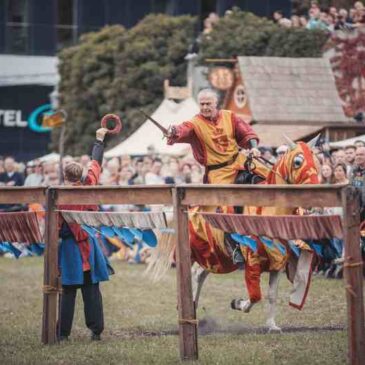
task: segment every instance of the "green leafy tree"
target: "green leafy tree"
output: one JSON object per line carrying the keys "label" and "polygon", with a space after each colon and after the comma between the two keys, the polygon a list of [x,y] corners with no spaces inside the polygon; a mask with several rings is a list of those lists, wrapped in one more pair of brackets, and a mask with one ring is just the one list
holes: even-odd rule
{"label": "green leafy tree", "polygon": [[173,84],[182,85],[186,84],[186,63],[184,58],[193,39],[195,19],[189,16],[173,17],[160,14],[158,15],[150,15],[127,32],[125,47],[116,57],[115,78],[111,89],[110,108],[125,116],[124,124],[125,128],[124,135],[128,135],[134,131],[144,119],[137,109],[143,108],[147,112],[152,112],[163,99],[163,81],[168,78]]}
{"label": "green leafy tree", "polygon": [[244,12],[237,8],[234,8],[231,14],[222,18],[214,27],[213,31],[202,37],[201,44],[201,59],[210,58],[226,58],[240,55],[253,56],[264,56],[266,53],[266,49],[272,33],[279,29],[273,22],[262,17],[258,17],[251,13]]}
{"label": "green leafy tree", "polygon": [[265,54],[266,56],[285,57],[321,57],[323,48],[328,38],[328,34],[321,30],[309,30],[301,28],[285,28],[279,27],[271,36],[267,46]]}
{"label": "green leafy tree", "polygon": [[[116,113],[122,117],[123,125],[122,135],[118,138],[114,138],[109,142],[109,146],[119,142],[133,132],[145,120],[137,109],[142,108],[149,113],[163,100],[163,81],[168,78],[174,83],[181,85],[186,82],[186,65],[184,58],[193,38],[195,19],[189,16],[175,17],[164,15],[149,15],[132,29],[126,30],[120,26],[105,27],[101,31],[87,34],[81,38],[79,45],[63,50],[60,54],[60,67],[61,81],[60,85],[61,105],[68,113],[65,143],[66,153],[77,155],[88,152],[96,130],[100,123],[102,116],[108,113]],[[53,134],[53,147],[57,146],[59,131],[55,130]]]}
{"label": "green leafy tree", "polygon": [[[78,155],[87,152],[95,135],[95,131],[100,124],[100,117],[108,112],[108,102],[110,86],[114,79],[114,64],[115,54],[119,52],[126,32],[124,28],[120,26],[104,27],[100,32],[89,33],[81,37],[80,42],[77,46],[65,49],[59,54],[60,62],[59,68],[61,79],[59,87],[61,108],[65,109],[68,115],[65,139],[65,147],[66,153]],[[53,144],[57,145],[59,130],[55,129],[52,134]]]}

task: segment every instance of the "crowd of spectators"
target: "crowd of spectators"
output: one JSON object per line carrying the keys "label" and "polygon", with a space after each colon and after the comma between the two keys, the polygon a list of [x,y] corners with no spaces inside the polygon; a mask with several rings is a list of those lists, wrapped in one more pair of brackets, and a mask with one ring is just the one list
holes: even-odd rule
{"label": "crowd of spectators", "polygon": [[[276,10],[273,14],[273,21],[283,27],[290,28],[305,28],[310,30],[315,29],[319,29],[326,30],[330,32],[337,30],[344,30],[348,31],[360,27],[365,26],[365,6],[362,1],[355,2],[353,7],[349,9],[341,8],[337,8],[334,6],[327,8],[321,8],[317,1],[312,1],[309,9],[306,13],[298,14],[292,14],[290,18],[286,18],[281,10]],[[216,13],[212,12],[204,21],[202,35],[207,36],[212,31],[214,26],[220,19]],[[225,16],[229,16],[232,12],[231,10],[227,10]]]}
{"label": "crowd of spectators", "polygon": [[[133,157],[126,155],[109,159],[104,159],[101,180],[101,185],[122,185],[120,186],[147,184],[145,185],[191,183],[202,183],[203,179],[204,169],[191,157],[159,156],[153,153],[140,157]],[[0,158],[0,185],[13,186],[44,186],[57,185],[61,182],[59,160],[46,161],[36,160],[31,161],[26,164],[16,162],[13,157]],[[349,145],[344,148],[336,149],[331,151],[325,148],[315,151],[321,165],[320,180],[322,184],[336,184],[349,183],[354,168],[360,163],[363,168],[363,162],[356,160],[357,151],[361,151],[365,146],[365,141],[357,140],[354,145]],[[288,147],[284,144],[275,149],[263,146],[259,148],[263,157],[273,163],[285,153]],[[86,173],[90,160],[89,155],[83,155],[77,158],[67,155],[62,160],[63,167],[74,160],[81,163]]]}
{"label": "crowd of spectators", "polygon": [[[365,27],[365,6],[362,1],[357,1],[352,8],[348,9],[342,8],[337,9],[334,5],[328,8],[321,8],[317,1],[311,1],[311,5],[308,11],[304,13],[292,14],[289,19],[285,17],[283,11],[277,9],[272,15],[272,20],[279,25],[286,28],[304,28],[310,30],[319,29],[330,32],[339,30],[346,31],[351,31],[360,27]],[[219,14],[212,12],[203,20],[203,27],[202,31],[190,47],[187,59],[199,53],[200,45],[203,37],[209,39],[209,35],[220,20]],[[228,17],[232,14],[232,10],[227,10],[224,15],[224,17]]]}
{"label": "crowd of spectators", "polygon": [[[133,185],[144,184],[149,185],[183,183],[198,183],[202,182],[203,170],[201,166],[191,157],[180,158],[172,156],[158,156],[153,153],[140,157],[133,157],[126,155],[109,159],[104,159],[101,180],[101,185]],[[0,157],[0,185],[11,186],[43,186],[58,185],[60,182],[60,167],[59,160],[44,161],[36,159],[25,164],[16,162],[13,157],[9,156],[4,158]],[[62,160],[63,168],[72,161],[80,162],[86,172],[91,158],[87,154],[77,158],[67,155]]]}
{"label": "crowd of spectators", "polygon": [[354,172],[355,172],[358,167],[365,169],[365,143],[360,140],[353,145],[349,145],[343,148],[338,149],[332,152],[331,154],[324,152],[319,153],[320,162],[321,162],[320,180],[321,184],[345,184],[350,183]]}
{"label": "crowd of spectators", "polygon": [[333,6],[325,9],[320,7],[317,1],[312,1],[307,14],[298,15],[294,13],[290,18],[285,18],[281,10],[274,11],[273,20],[281,26],[286,27],[313,29],[319,29],[326,30],[331,32],[337,30],[351,30],[360,27],[365,26],[365,7],[362,1],[357,1],[352,8],[348,9],[342,8],[338,9]]}
{"label": "crowd of spectators", "polygon": [[[126,155],[104,160],[102,173],[100,181],[101,185],[123,186],[132,185],[148,185],[194,183],[203,183],[204,168],[191,157],[178,158],[173,156],[159,156],[153,152],[142,157],[133,157]],[[363,198],[365,202],[365,141],[359,140],[352,145],[330,151],[325,145],[315,151],[320,164],[319,171],[319,179],[321,184],[352,184],[360,187],[363,192]],[[16,162],[12,156],[4,159],[0,157],[0,186],[48,186],[61,184],[59,161],[48,161],[34,160],[25,164]],[[274,150],[272,148],[263,146],[259,147],[263,158],[274,164],[288,149],[288,145],[282,145]],[[83,165],[85,176],[91,159],[88,155],[74,158],[68,155],[63,158],[63,168],[74,159]],[[145,210],[143,206],[102,206],[102,210]],[[0,211],[23,210],[20,205],[0,205]]]}

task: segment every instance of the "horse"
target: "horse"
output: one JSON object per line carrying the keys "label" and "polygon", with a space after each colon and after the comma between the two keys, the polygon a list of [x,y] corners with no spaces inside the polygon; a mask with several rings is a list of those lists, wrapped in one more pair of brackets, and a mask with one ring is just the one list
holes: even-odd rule
{"label": "horse", "polygon": [[[311,149],[315,146],[318,136],[307,144],[303,142],[294,143],[288,139],[289,148],[286,154],[279,159],[268,174],[264,183],[269,184],[318,184],[318,172],[316,159]],[[269,271],[269,282],[268,299],[269,305],[268,318],[266,322],[269,331],[281,331],[275,322],[275,314],[279,276],[281,270],[289,260],[286,256],[281,266]],[[193,286],[193,299],[197,309],[199,298],[203,284],[208,275],[212,270],[208,267],[201,266],[192,270]],[[242,310],[243,312],[248,313],[256,302],[251,302],[250,300],[236,299],[231,302],[232,309]],[[295,210],[279,208],[274,209],[269,208],[260,209],[260,214],[265,215],[293,214]],[[232,265],[226,267],[226,272],[232,272]],[[193,241],[192,250],[195,255],[194,242]],[[290,249],[286,250],[288,256],[290,253]],[[225,242],[229,236],[225,235]],[[246,251],[250,252],[250,248],[246,248]],[[225,272],[221,269],[220,274]],[[246,287],[248,285],[246,276]]]}
{"label": "horse", "polygon": [[[194,207],[189,210],[189,236],[192,259],[192,278],[194,306],[197,310],[202,286],[209,273],[216,273],[220,274],[229,273],[239,269],[239,265],[232,261],[232,236],[212,226],[202,218],[201,212],[234,212],[234,207]],[[318,184],[318,172],[316,159],[312,151],[319,136],[307,143],[301,142],[295,143],[288,140],[289,150],[274,165],[271,169],[257,161],[252,169],[253,173],[258,172],[264,184]],[[275,322],[275,313],[279,274],[289,259],[285,256],[280,265],[269,271],[269,289],[268,293],[269,309],[267,323],[269,331],[281,331]],[[236,299],[231,302],[232,309],[236,309],[248,313],[255,303],[248,300]],[[264,215],[293,214],[294,210],[266,208],[259,208],[259,213]],[[252,213],[252,207],[244,207],[248,212]],[[251,253],[248,247],[243,254]],[[198,263],[198,267],[193,266],[194,262]],[[246,288],[248,284],[246,276]],[[249,164],[245,166],[250,169]],[[286,250],[288,256],[290,251]],[[149,273],[152,268],[148,268]]]}

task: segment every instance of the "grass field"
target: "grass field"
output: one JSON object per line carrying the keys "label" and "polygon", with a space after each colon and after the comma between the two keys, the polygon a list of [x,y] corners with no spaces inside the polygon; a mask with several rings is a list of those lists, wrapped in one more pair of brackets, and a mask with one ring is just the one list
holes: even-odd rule
{"label": "grass field", "polygon": [[[43,258],[24,258],[18,261],[0,258],[0,364],[88,364],[180,364],[178,348],[175,271],[171,270],[166,278],[158,284],[153,284],[143,276],[144,266],[133,266],[113,261],[116,273],[109,282],[102,284],[105,320],[105,330],[101,342],[91,342],[84,321],[81,297],[79,293],[73,329],[70,341],[55,346],[45,346],[40,343],[42,308],[42,278]],[[332,364],[345,364],[347,349],[346,310],[343,282],[339,280],[329,280],[318,277],[314,278],[305,308],[301,311],[290,308],[288,304],[290,285],[283,275],[280,285],[277,322],[284,328],[283,334],[265,334],[262,330],[265,320],[266,304],[258,304],[249,315],[229,309],[231,299],[243,297],[242,271],[227,275],[210,275],[203,290],[198,317],[201,322],[199,341],[199,360],[195,364]],[[263,285],[265,292],[267,288],[267,276],[265,275]]]}

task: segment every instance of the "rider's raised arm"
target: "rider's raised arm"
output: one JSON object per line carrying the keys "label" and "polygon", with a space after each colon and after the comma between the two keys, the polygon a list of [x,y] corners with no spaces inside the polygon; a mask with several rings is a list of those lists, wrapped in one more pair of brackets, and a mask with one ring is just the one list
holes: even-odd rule
{"label": "rider's raised arm", "polygon": [[168,136],[167,137],[167,143],[168,145],[172,145],[175,143],[191,143],[191,140],[195,133],[194,132],[193,124],[191,122],[187,121],[175,126],[170,127]]}

